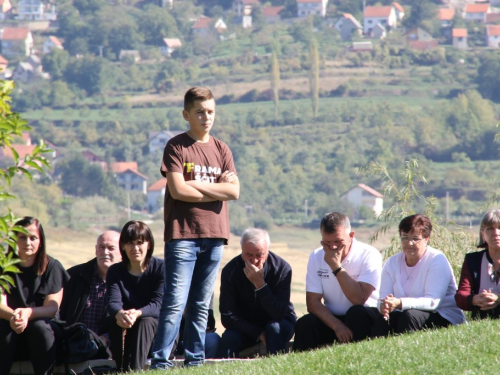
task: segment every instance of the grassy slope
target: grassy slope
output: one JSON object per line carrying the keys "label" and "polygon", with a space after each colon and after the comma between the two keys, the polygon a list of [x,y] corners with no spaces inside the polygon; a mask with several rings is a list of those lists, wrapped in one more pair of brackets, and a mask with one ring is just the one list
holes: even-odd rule
{"label": "grassy slope", "polygon": [[[220,363],[193,369],[178,369],[177,372],[190,371],[190,374],[280,374],[424,374],[477,374],[496,373],[500,363],[500,342],[497,338],[500,320],[476,322],[448,329],[428,331],[394,337],[377,339],[348,345],[336,345],[312,352],[284,355],[240,363]],[[153,370],[152,375],[159,372]]]}

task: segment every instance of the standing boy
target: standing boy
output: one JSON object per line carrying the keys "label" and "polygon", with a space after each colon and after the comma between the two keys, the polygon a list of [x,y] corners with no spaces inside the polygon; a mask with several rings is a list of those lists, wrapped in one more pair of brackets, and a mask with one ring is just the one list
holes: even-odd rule
{"label": "standing boy", "polygon": [[239,184],[231,152],[229,146],[209,135],[215,119],[215,101],[209,89],[202,87],[193,87],[185,93],[183,117],[189,124],[189,130],[171,139],[165,147],[161,172],[167,179],[164,211],[165,229],[164,233],[165,247],[165,263],[166,281],[157,334],[152,349],[152,369],[166,369],[172,366],[172,362],[168,359],[178,332],[184,308],[186,321],[184,331],[185,365],[201,365],[204,360],[204,345],[209,305],[224,247],[229,240],[229,224],[228,209],[226,201],[239,199]]}

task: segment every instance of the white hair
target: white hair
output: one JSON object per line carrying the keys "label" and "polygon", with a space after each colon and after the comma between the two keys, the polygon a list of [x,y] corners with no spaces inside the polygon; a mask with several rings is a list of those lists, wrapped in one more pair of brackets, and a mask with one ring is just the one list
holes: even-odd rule
{"label": "white hair", "polygon": [[246,243],[251,243],[255,245],[259,244],[263,241],[267,246],[268,251],[270,247],[270,238],[268,232],[262,229],[256,228],[247,228],[242,234],[240,240],[240,245],[242,246]]}

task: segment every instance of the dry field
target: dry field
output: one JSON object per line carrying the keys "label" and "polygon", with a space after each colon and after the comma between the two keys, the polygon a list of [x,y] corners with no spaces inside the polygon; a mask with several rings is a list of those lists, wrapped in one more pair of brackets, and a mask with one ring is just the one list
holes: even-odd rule
{"label": "dry field", "polygon": [[[306,313],[305,296],[305,281],[308,257],[310,252],[319,245],[320,238],[318,230],[303,229],[290,226],[288,227],[278,227],[269,232],[272,240],[271,250],[288,261],[293,270],[292,289],[292,294],[291,298],[299,317]],[[94,256],[96,236],[100,233],[100,229],[89,230],[84,232],[58,228],[47,228],[46,232],[48,253],[60,261],[67,268],[90,260]],[[240,254],[239,237],[232,236],[229,243],[224,252],[221,268],[234,257]],[[156,241],[154,255],[163,259],[162,222],[151,224]],[[223,328],[219,321],[218,306],[218,298],[220,287],[220,271],[215,290],[214,312],[218,321],[219,333]],[[356,229],[356,239],[366,242],[374,230]],[[387,239],[383,239],[374,245],[380,249],[388,243]]]}

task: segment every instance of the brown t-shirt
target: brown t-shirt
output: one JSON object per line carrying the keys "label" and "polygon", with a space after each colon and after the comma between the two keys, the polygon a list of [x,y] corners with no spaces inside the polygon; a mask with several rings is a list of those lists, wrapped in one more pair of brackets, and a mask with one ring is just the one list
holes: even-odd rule
{"label": "brown t-shirt", "polygon": [[[165,171],[182,173],[185,181],[194,180],[199,180],[211,183],[219,183],[221,174],[226,170],[236,173],[232,153],[226,144],[212,137],[205,143],[195,142],[186,132],[170,139],[165,148],[163,158],[163,163],[161,171],[162,175],[166,175]],[[202,238],[220,238],[225,239],[226,245],[229,238],[229,219],[227,202],[220,201],[196,203],[177,200],[172,197],[167,186],[165,193],[164,212],[165,229],[164,234],[164,241],[167,242],[173,239]]]}

